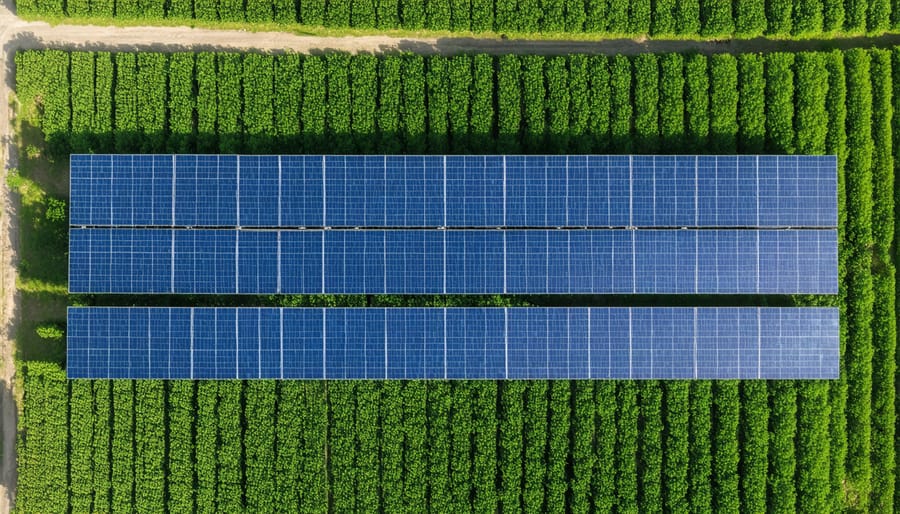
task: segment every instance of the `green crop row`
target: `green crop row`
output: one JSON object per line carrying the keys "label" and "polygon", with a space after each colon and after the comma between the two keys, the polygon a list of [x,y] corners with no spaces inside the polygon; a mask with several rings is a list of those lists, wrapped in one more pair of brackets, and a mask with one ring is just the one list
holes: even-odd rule
{"label": "green crop row", "polygon": [[[23,512],[45,512],[67,510],[70,504],[68,492],[69,476],[69,437],[67,404],[72,400],[64,372],[55,364],[32,362],[23,366],[21,370],[24,374],[27,391],[24,399],[27,405],[19,419],[19,429],[20,435],[17,448],[19,470],[18,475],[17,509]],[[86,496],[91,494],[78,484],[72,487],[72,503],[84,505]],[[76,408],[85,408],[91,401],[76,393],[79,402],[72,405]],[[77,458],[73,464],[75,472],[84,473],[82,458]],[[84,444],[84,435],[76,432],[74,440]],[[78,452],[85,452],[91,449],[83,449]],[[108,443],[104,449],[109,451]]]}
{"label": "green crop row", "polygon": [[895,210],[895,150],[893,126],[897,99],[893,93],[900,84],[900,78],[894,68],[898,53],[884,50],[872,52],[871,78],[873,86],[873,207],[872,218],[873,248],[872,259],[874,300],[872,343],[873,348],[872,371],[872,479],[870,507],[873,511],[887,511],[893,508],[895,495],[896,463],[894,450],[896,425],[895,390],[891,383],[896,377],[896,351],[897,331],[895,270],[892,243],[896,229]]}
{"label": "green crop row", "polygon": [[[829,447],[828,426],[830,407],[827,401],[828,389],[826,384],[805,382],[797,385],[797,430],[796,451],[797,483],[797,505],[810,512],[828,511]],[[799,54],[795,61],[795,82],[797,90],[808,90],[807,94],[796,96],[795,120],[794,124],[796,133],[795,144],[799,153],[818,154],[826,152],[826,142],[829,122],[826,104],[828,93],[827,84],[822,84],[821,77],[827,76],[826,56],[822,54]]]}
{"label": "green crop row", "polygon": [[[41,128],[55,156],[68,151],[299,152],[774,152],[833,153],[839,157],[840,291],[838,298],[796,299],[800,302],[842,306],[842,379],[831,382],[452,382],[198,382],[67,382],[54,364],[25,363],[18,507],[21,512],[144,510],[431,511],[776,511],[893,510],[896,322],[893,316],[894,153],[898,52],[867,51],[729,56],[556,57],[279,55],[70,53],[47,50],[17,54],[17,94],[26,117]],[[373,301],[400,306],[396,297],[375,297]]]}
{"label": "green crop row", "polygon": [[738,2],[723,0],[650,1],[646,0],[496,0],[429,0],[424,2],[412,0],[306,0],[299,2],[284,0],[263,0],[247,2],[235,0],[17,0],[18,13],[31,17],[41,16],[138,20],[198,20],[231,22],[297,24],[338,28],[432,30],[474,32],[649,34],[656,35],[722,36],[797,35],[837,32],[878,32],[899,27],[894,4],[888,0],[749,0]]}

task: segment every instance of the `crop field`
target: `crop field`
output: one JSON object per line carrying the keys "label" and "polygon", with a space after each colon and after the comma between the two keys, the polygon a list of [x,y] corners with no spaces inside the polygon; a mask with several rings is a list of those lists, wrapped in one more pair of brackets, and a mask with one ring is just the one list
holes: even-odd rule
{"label": "crop field", "polygon": [[496,32],[562,34],[618,34],[698,37],[781,35],[798,35],[879,33],[900,28],[900,13],[895,2],[888,0],[698,0],[481,0],[267,0],[238,0],[17,0],[18,13],[27,17],[116,21],[137,20],[147,22],[167,20],[265,24],[300,24],[307,27],[422,30],[465,32]]}
{"label": "crop field", "polygon": [[[27,51],[16,54],[17,95],[24,120],[39,126],[49,155],[63,162],[68,152],[354,153],[757,153],[837,154],[839,163],[840,293],[837,297],[796,297],[788,300],[797,305],[840,305],[842,321],[840,381],[532,381],[528,382],[66,381],[62,362],[23,361],[24,413],[20,420],[18,511],[23,512],[210,512],[214,511],[455,512],[765,512],[894,511],[896,424],[895,152],[900,144],[900,50],[853,50],[846,52],[599,57],[348,55],[177,54]],[[274,305],[369,305],[542,303],[543,298],[269,297],[258,301]],[[862,28],[875,3],[839,2],[843,27]],[[76,304],[104,303],[92,296],[69,297]],[[59,231],[57,247],[65,247],[65,231]]]}

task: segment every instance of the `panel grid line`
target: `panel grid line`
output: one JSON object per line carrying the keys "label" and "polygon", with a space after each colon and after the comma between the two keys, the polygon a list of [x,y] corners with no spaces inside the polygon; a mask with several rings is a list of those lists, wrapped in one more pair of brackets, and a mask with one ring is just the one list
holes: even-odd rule
{"label": "panel grid line", "polygon": [[[241,200],[241,175],[240,170],[241,172],[240,156],[237,156],[236,179],[236,185],[235,198],[236,206],[235,210],[236,214],[236,223],[237,227],[241,227]],[[217,172],[221,173],[221,157],[217,155]]]}
{"label": "panel grid line", "polygon": [[694,221],[694,226],[700,226],[699,215],[700,210],[699,207],[699,157],[694,155]]}
{"label": "panel grid line", "polygon": [[760,189],[759,184],[759,156],[757,155],[754,160],[755,168],[755,176],[756,188],[757,194],[755,195],[756,211],[756,226],[760,226],[759,201],[759,194]]}
{"label": "panel grid line", "polygon": [[[173,154],[172,159],[172,169],[171,192],[171,222],[174,227],[176,224],[176,205],[177,191],[176,187],[177,167],[177,156]],[[112,211],[111,213],[111,219],[114,219]]]}
{"label": "panel grid line", "polygon": [[760,247],[760,232],[757,231],[754,235],[755,235],[756,249],[756,292],[760,294],[760,257],[762,251]]}
{"label": "panel grid line", "polygon": [[507,266],[508,262],[507,243],[507,232],[504,231],[503,233],[503,287],[502,291],[504,295],[508,293],[507,283],[508,285],[508,273]]}
{"label": "panel grid line", "polygon": [[325,240],[326,238],[326,232],[323,232],[320,234],[321,240],[321,293],[325,295],[327,291],[326,284],[326,276],[327,278],[326,269],[326,250],[325,252],[326,244]]}
{"label": "panel grid line", "polygon": [[[214,360],[215,364],[214,368],[215,372],[214,376],[216,377],[220,376],[219,371],[219,360],[218,356],[219,350],[219,345],[214,345]],[[213,330],[215,334],[217,341],[219,334],[219,323],[218,321],[219,309],[213,309],[213,317],[214,323]]]}
{"label": "panel grid line", "polygon": [[284,380],[284,317],[283,319],[284,309],[279,309],[279,378]]}
{"label": "panel grid line", "polygon": [[694,253],[693,257],[694,261],[693,271],[694,279],[693,281],[694,285],[693,292],[696,294],[700,292],[699,273],[699,259],[700,255],[699,242],[700,238],[695,236],[694,241]]}
{"label": "panel grid line", "polygon": [[592,346],[591,323],[591,310],[589,307],[587,310],[587,362],[588,365],[587,368],[588,379],[594,378],[592,376],[591,348]]}
{"label": "panel grid line", "polygon": [[326,355],[327,357],[327,322],[326,309],[321,307],[322,331],[322,373],[323,379],[328,379]]}
{"label": "panel grid line", "polygon": [[276,236],[277,238],[277,249],[276,258],[277,262],[276,267],[277,282],[276,287],[276,291],[279,295],[282,291],[282,247],[281,245],[282,233],[279,231]]}
{"label": "panel grid line", "polygon": [[637,263],[636,265],[637,257],[637,253],[635,241],[635,237],[636,231],[632,230],[630,231],[631,239],[631,265],[632,287],[632,291],[637,291]]}
{"label": "panel grid line", "polygon": [[442,173],[443,193],[442,197],[443,215],[442,227],[446,227],[448,225],[447,220],[447,163],[446,156],[442,156]]}
{"label": "panel grid line", "polygon": [[569,218],[570,209],[569,200],[570,202],[569,187],[569,156],[565,156],[565,189],[564,187],[565,195],[565,226],[571,226]]}
{"label": "panel grid line", "polygon": [[[503,211],[503,225],[504,227],[508,226],[507,217],[507,159],[506,155],[502,155],[502,177]],[[445,193],[445,204],[446,202],[446,191]]]}
{"label": "panel grid line", "polygon": [[653,318],[654,311],[650,311],[650,339],[651,345],[649,353],[649,361],[650,375],[654,376],[653,342],[655,341],[655,337],[654,330],[655,326]]}
{"label": "panel grid line", "polygon": [[321,156],[322,187],[321,191],[322,205],[322,214],[321,227],[328,227],[327,216],[327,199],[326,176],[327,178],[326,169],[326,156]]}
{"label": "panel grid line", "polygon": [[[719,186],[718,169],[718,156],[714,160],[714,182],[716,191],[718,191]],[[717,208],[719,198],[717,194],[713,196],[713,201],[716,203],[715,207]],[[714,211],[718,213],[717,209]]]}
{"label": "panel grid line", "polygon": [[546,378],[550,378],[550,322],[544,324],[545,326],[544,356],[545,360],[545,367],[547,371],[547,375]]}
{"label": "panel grid line", "polygon": [[697,339],[698,319],[698,313],[697,308],[693,308],[692,340],[693,369],[693,378],[696,379],[699,377],[698,366],[698,343]]}
{"label": "panel grid line", "polygon": [[629,308],[628,313],[628,377],[629,379],[633,378],[633,329],[632,316],[632,312]]}
{"label": "panel grid line", "polygon": [[634,201],[634,192],[633,187],[634,183],[633,168],[633,156],[629,155],[628,157],[629,173],[629,222],[628,224],[629,228],[634,227],[634,207],[633,209]]}
{"label": "panel grid line", "polygon": [[[147,331],[146,335],[147,341],[147,353],[148,363],[152,361],[152,339],[151,322],[149,314],[147,317]],[[88,366],[90,366],[90,360],[88,360]],[[193,369],[191,377],[193,380]],[[191,327],[193,332],[193,324]]]}
{"label": "panel grid line", "polygon": [[503,308],[504,318],[504,378],[509,378],[509,344],[508,335],[509,331],[508,314],[508,308]]}
{"label": "panel grid line", "polygon": [[[168,352],[168,357],[166,363],[166,376],[171,379],[172,376],[171,356],[173,353],[172,344],[172,340],[173,336],[171,332],[172,318],[172,311],[170,310],[167,317],[167,328],[169,328],[167,340]],[[113,362],[110,356],[110,366]]]}
{"label": "panel grid line", "polygon": [[258,374],[257,378],[262,378],[262,314],[261,310],[257,309],[257,374]]}
{"label": "panel grid line", "polygon": [[389,367],[388,358],[389,353],[388,350],[388,338],[389,330],[387,316],[385,312],[384,319],[384,334],[383,338],[384,346],[384,378],[387,379],[388,377],[388,365]]}
{"label": "panel grid line", "polygon": [[652,192],[653,190],[652,196],[653,218],[656,219],[657,211],[657,207],[656,203],[657,199],[656,170],[656,162],[654,159],[652,166]]}
{"label": "panel grid line", "polygon": [[448,378],[447,361],[447,309],[443,307],[443,320],[442,324],[443,334],[443,377],[445,380]]}
{"label": "panel grid line", "polygon": [[[175,259],[176,255],[175,246],[175,231],[172,231],[170,237],[171,241],[170,242],[170,284],[169,293],[176,293],[175,269],[176,271]],[[93,272],[93,267],[88,268]]]}
{"label": "panel grid line", "polygon": [[280,154],[277,159],[278,163],[278,200],[277,204],[278,214],[278,225],[283,227],[282,218],[282,207],[283,203],[282,196],[282,187],[283,183],[282,174],[282,157]]}
{"label": "panel grid line", "polygon": [[[194,378],[194,370],[195,368],[194,357],[194,310],[195,309],[191,308],[190,313],[190,375],[190,379],[193,380]],[[149,337],[148,342],[149,344]]]}

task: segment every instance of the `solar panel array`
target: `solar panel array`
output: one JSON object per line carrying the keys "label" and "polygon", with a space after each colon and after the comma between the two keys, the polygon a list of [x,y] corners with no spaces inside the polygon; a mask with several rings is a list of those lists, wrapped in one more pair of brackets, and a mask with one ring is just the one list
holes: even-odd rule
{"label": "solar panel array", "polygon": [[270,308],[68,308],[68,378],[237,379],[629,379],[826,379],[839,377],[838,310],[831,308]]}
{"label": "solar panel array", "polygon": [[[835,156],[336,156],[76,155],[71,157],[70,291],[87,293],[294,294],[605,294],[609,293],[736,294],[831,294],[837,292],[837,177]],[[252,378],[361,379],[463,379],[838,378],[838,310],[814,308],[363,308],[71,308],[69,309],[68,368],[69,378],[241,379]]]}
{"label": "solar panel array", "polygon": [[378,293],[415,294],[542,293],[692,293],[713,294],[768,293],[837,293],[837,247],[835,231],[745,230],[334,230],[285,230],[71,229],[70,234],[70,268],[69,287],[72,292],[253,294]]}
{"label": "solar panel array", "polygon": [[804,227],[837,227],[835,156],[597,156],[575,155],[533,156],[387,156],[72,155],[71,160],[71,224],[77,226],[288,227]]}

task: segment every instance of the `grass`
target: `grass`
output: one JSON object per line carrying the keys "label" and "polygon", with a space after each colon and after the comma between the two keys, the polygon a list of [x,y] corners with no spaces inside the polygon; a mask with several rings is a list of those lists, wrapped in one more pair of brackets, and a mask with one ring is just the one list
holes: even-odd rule
{"label": "grass", "polygon": [[62,362],[65,356],[65,340],[45,340],[37,336],[36,327],[48,323],[64,323],[68,301],[67,286],[67,226],[65,220],[47,218],[47,205],[54,199],[65,199],[68,195],[68,176],[66,164],[48,159],[45,152],[43,136],[39,128],[31,123],[27,114],[16,108],[14,135],[20,156],[19,168],[7,173],[7,186],[17,195],[18,205],[17,219],[19,236],[17,286],[19,298],[17,331],[15,336],[18,358],[26,360],[44,360]]}

